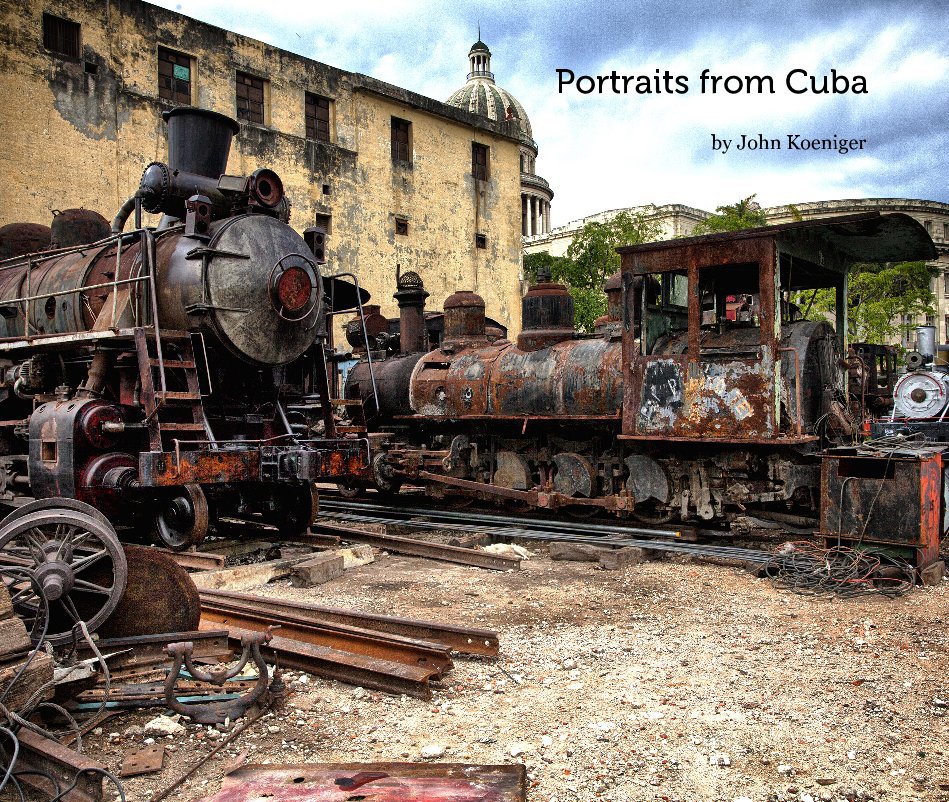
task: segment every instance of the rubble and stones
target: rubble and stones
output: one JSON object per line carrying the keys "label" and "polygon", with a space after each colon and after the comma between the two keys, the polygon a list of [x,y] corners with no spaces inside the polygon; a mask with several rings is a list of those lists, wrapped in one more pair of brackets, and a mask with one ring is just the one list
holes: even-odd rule
{"label": "rubble and stones", "polygon": [[[535,555],[519,572],[503,573],[389,555],[314,588],[294,588],[285,580],[257,589],[268,596],[497,629],[502,642],[499,660],[459,658],[430,702],[369,691],[288,671],[284,676],[291,693],[284,707],[250,728],[199,771],[178,796],[184,801],[217,791],[223,768],[242,755],[247,762],[274,763],[422,760],[427,746],[445,750],[432,760],[479,763],[524,762],[529,770],[529,802],[630,802],[644,800],[732,802],[949,802],[949,710],[949,625],[945,616],[949,581],[893,600],[873,596],[847,600],[796,596],[737,568],[671,561],[642,563],[604,572],[596,563],[554,562],[532,544]],[[213,746],[208,729],[181,721],[187,731],[171,740],[162,778],[130,778],[126,784],[130,799],[141,799]],[[112,767],[143,737],[122,721],[120,738],[89,737],[90,753]]]}

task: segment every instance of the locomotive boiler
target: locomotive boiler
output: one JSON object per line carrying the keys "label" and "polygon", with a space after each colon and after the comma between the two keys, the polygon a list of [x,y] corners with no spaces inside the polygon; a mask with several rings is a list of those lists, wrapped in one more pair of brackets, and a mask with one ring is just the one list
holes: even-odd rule
{"label": "locomotive boiler", "polygon": [[[424,484],[433,495],[460,494],[582,514],[603,511],[652,523],[672,520],[740,529],[775,522],[808,526],[816,522],[820,465],[815,453],[830,443],[851,441],[860,433],[861,415],[853,415],[847,403],[846,276],[852,262],[930,258],[934,249],[922,226],[906,216],[867,214],[622,248],[622,271],[607,283],[608,313],[589,336],[574,329],[572,301],[565,287],[542,278],[523,298],[523,327],[515,343],[488,338],[483,300],[473,292],[459,291],[445,300],[445,338],[435,351],[394,355],[392,381],[382,381],[376,426],[391,434],[383,452],[373,460],[376,483],[389,490],[403,483]],[[825,287],[837,293],[837,320],[804,320],[797,305]],[[359,399],[370,393],[368,359],[350,374],[346,394]],[[376,354],[377,384],[386,376],[382,354]]]}
{"label": "locomotive boiler", "polygon": [[[313,481],[360,474],[368,464],[368,443],[358,432],[338,432],[328,388],[324,347],[323,231],[312,229],[299,236],[288,224],[289,206],[278,174],[265,168],[243,177],[225,174],[230,144],[240,126],[225,116],[201,109],[177,108],[167,113],[169,162],[148,165],[135,195],[118,211],[109,236],[94,243],[43,251],[0,263],[0,406],[0,502],[16,507],[27,493],[38,499],[66,497],[93,506],[114,523],[150,527],[159,541],[176,550],[201,542],[210,525],[223,516],[257,516],[289,533],[305,531],[317,509]],[[141,226],[141,211],[163,215],[156,229]],[[134,230],[122,230],[134,213]]]}

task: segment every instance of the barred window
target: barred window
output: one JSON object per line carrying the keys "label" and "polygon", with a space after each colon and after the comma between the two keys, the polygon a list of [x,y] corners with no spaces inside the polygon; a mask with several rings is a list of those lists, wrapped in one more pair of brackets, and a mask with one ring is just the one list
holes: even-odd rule
{"label": "barred window", "polygon": [[307,92],[305,96],[305,114],[306,138],[323,141],[330,141],[330,99]]}
{"label": "barred window", "polygon": [[173,102],[187,105],[191,105],[191,92],[192,74],[191,57],[165,48],[158,47],[158,91],[159,97]]}
{"label": "barred window", "polygon": [[392,160],[411,163],[411,122],[394,117],[391,117],[391,150]]}
{"label": "barred window", "polygon": [[475,179],[484,180],[488,180],[488,147],[477,143],[472,143],[472,173]]}
{"label": "barred window", "polygon": [[238,119],[262,125],[265,124],[265,80],[238,71],[236,79],[236,110]]}
{"label": "barred window", "polygon": [[43,44],[48,50],[74,58],[80,58],[80,24],[66,19],[43,13]]}

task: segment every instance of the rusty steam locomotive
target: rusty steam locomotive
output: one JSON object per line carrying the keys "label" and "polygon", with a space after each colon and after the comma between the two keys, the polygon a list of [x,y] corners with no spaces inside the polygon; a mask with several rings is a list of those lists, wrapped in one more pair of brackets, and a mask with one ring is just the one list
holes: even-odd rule
{"label": "rusty steam locomotive", "polygon": [[[851,263],[933,258],[934,248],[923,227],[905,215],[866,214],[622,248],[622,270],[606,284],[609,310],[592,335],[581,335],[574,328],[572,301],[565,287],[542,278],[523,298],[522,330],[513,344],[486,327],[484,302],[475,292],[459,291],[444,301],[444,334],[438,346],[427,341],[423,313],[425,293],[417,274],[402,275],[395,297],[400,305],[400,338],[363,343],[359,331],[351,342],[367,352],[347,376],[347,397],[361,400],[373,426],[389,436],[372,463],[376,486],[392,491],[404,483],[421,484],[435,495],[458,494],[584,514],[601,511],[652,523],[672,521],[739,530],[763,522],[813,527],[818,512],[821,462],[816,453],[829,444],[855,441],[863,421],[847,404],[846,277]],[[792,300],[822,288],[836,291],[836,322],[805,320]]]}
{"label": "rusty steam locomotive", "polygon": [[[263,168],[246,177],[225,175],[231,138],[240,129],[234,120],[209,111],[181,107],[167,113],[169,162],[148,165],[138,190],[116,215],[111,234],[96,242],[25,255],[0,262],[0,454],[0,503],[16,507],[29,495],[39,500],[66,498],[93,506],[115,524],[151,525],[158,540],[174,550],[199,543],[215,519],[225,515],[257,515],[288,533],[305,531],[315,513],[314,480],[357,475],[368,466],[368,441],[357,431],[338,432],[326,381],[323,232],[312,228],[301,237],[288,224],[289,206],[278,174]],[[163,215],[157,228],[142,227],[141,211]],[[135,230],[122,231],[134,212]],[[80,517],[90,509],[73,504]]]}

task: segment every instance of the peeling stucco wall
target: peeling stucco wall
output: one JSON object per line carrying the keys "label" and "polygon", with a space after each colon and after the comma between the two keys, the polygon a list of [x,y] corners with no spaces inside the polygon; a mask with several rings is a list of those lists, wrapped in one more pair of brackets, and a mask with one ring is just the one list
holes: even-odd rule
{"label": "peeling stucco wall", "polygon": [[[245,175],[264,165],[279,172],[292,205],[291,225],[300,231],[316,222],[316,214],[332,215],[327,261],[331,271],[354,271],[386,314],[397,315],[393,294],[396,264],[421,274],[431,294],[428,307],[435,308],[456,289],[473,289],[485,297],[488,315],[502,321],[515,335],[519,327],[521,240],[518,130],[515,123],[496,123],[374,79],[338,69],[136,0],[0,0],[0,91],[2,95],[0,170],[6,188],[0,195],[0,225],[13,222],[49,223],[52,210],[83,206],[109,217],[135,190],[146,164],[166,159],[165,125],[159,113],[174,106],[158,97],[157,50],[159,44],[192,57],[192,104],[236,117],[235,71],[248,72],[269,82],[269,115],[265,126],[243,123],[228,162],[228,173]],[[42,40],[43,11],[81,23],[81,56],[77,60],[45,50]],[[305,138],[304,93],[308,91],[333,99],[331,143],[312,141]],[[412,122],[412,167],[392,163],[390,145],[392,115]],[[476,182],[471,173],[471,142],[490,147],[489,180]],[[408,220],[408,235],[395,234],[396,216]],[[485,234],[486,248],[474,245],[477,233]]]}

